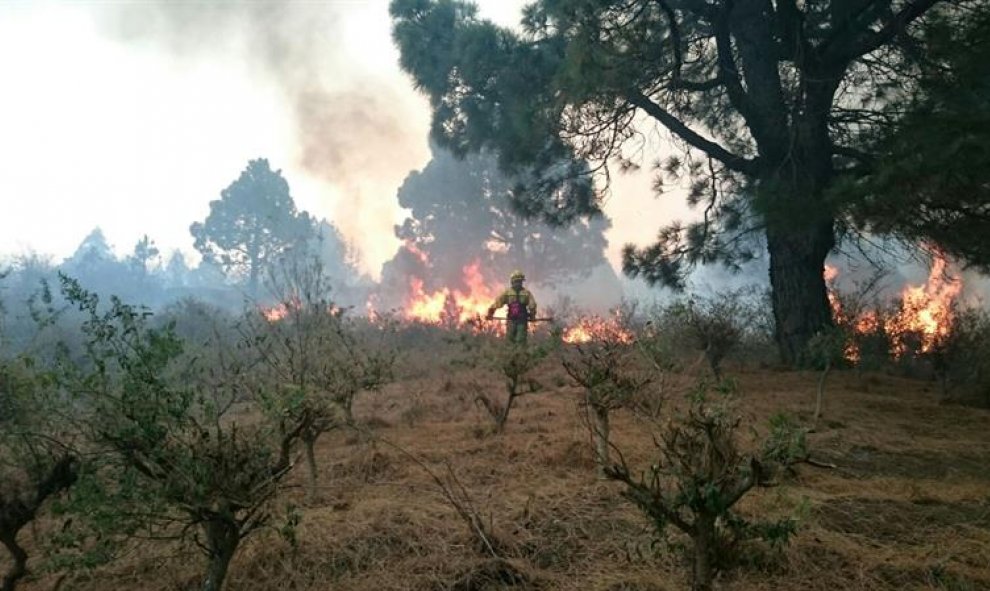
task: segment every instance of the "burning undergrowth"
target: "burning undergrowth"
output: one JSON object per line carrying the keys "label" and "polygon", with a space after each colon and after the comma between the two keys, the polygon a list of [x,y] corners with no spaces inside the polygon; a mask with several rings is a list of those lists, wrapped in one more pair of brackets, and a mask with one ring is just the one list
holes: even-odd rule
{"label": "burning undergrowth", "polygon": [[[392,310],[396,318],[408,325],[425,325],[453,331],[466,331],[478,334],[503,335],[507,319],[504,310],[498,311],[493,319],[486,318],[489,307],[508,286],[508,281],[496,274],[479,255],[460,268],[458,273],[451,278],[449,272],[436,272],[436,266],[428,254],[411,242],[407,242],[385,268],[379,289],[370,297],[365,306],[369,318],[375,318],[382,309]],[[620,314],[612,313],[603,315],[576,313],[569,300],[564,298],[560,315],[553,307],[540,304],[536,318],[531,319],[530,330],[542,334],[559,333],[566,343],[578,343],[601,337],[614,338],[629,344],[633,339],[633,334],[624,324]],[[544,292],[541,286],[533,289],[538,302]]]}
{"label": "burning undergrowth", "polygon": [[489,306],[495,299],[499,291],[496,282],[482,271],[480,259],[475,259],[461,269],[461,275],[448,286],[441,281],[431,280],[431,265],[428,255],[411,243],[406,243],[400,251],[391,277],[387,277],[380,290],[369,299],[367,306],[369,310],[380,309],[383,304],[396,310],[401,318],[410,321],[456,327],[473,322],[484,316]]}
{"label": "burning undergrowth", "polygon": [[837,325],[845,331],[847,336],[844,356],[849,363],[857,365],[871,361],[867,357],[884,357],[895,361],[928,357],[938,354],[950,340],[957,326],[962,306],[960,299],[964,287],[962,278],[943,255],[937,253],[932,262],[927,280],[922,284],[904,284],[895,295],[884,297],[879,294],[878,278],[858,287],[855,293],[842,293],[837,286],[840,275],[839,269],[831,265],[826,265],[825,274],[829,299]]}
{"label": "burning undergrowth", "polygon": [[621,297],[619,281],[605,257],[607,242],[604,234],[612,222],[603,214],[572,220],[566,225],[553,225],[546,220],[523,217],[513,206],[513,195],[519,180],[499,168],[495,155],[484,153],[458,158],[438,147],[433,147],[433,158],[420,170],[410,172],[396,194],[400,205],[407,210],[407,217],[393,230],[402,244],[394,256],[383,265],[380,283],[366,305],[369,310],[393,310],[404,322],[499,333],[506,317],[503,310],[490,322],[485,317],[489,307],[509,286],[509,275],[518,268],[528,276],[526,283],[539,305],[535,328],[543,330],[557,319],[547,305],[559,294],[603,309],[615,304]]}

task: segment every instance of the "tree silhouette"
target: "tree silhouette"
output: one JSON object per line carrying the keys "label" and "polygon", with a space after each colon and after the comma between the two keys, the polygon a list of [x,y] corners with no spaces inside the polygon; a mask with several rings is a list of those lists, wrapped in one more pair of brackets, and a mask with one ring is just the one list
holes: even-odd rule
{"label": "tree silhouette", "polygon": [[297,211],[287,183],[280,171],[273,171],[266,159],[251,160],[237,180],[221,192],[221,198],[210,202],[210,212],[205,221],[193,223],[189,229],[195,240],[195,248],[207,259],[217,262],[229,276],[245,278],[250,292],[255,295],[264,268],[295,247],[302,247],[314,234],[314,223],[307,213]]}
{"label": "tree silhouette", "polygon": [[752,257],[759,246],[767,249],[779,348],[785,362],[802,362],[809,339],[832,321],[823,274],[824,263],[846,218],[828,194],[841,177],[866,174],[871,160],[866,132],[898,123],[901,94],[911,92],[913,78],[925,67],[927,43],[918,26],[937,3],[964,19],[963,7],[986,11],[986,3],[964,0],[834,0],[819,2],[748,0],[536,0],[525,9],[521,33],[478,19],[475,5],[454,0],[393,0],[391,10],[402,66],[429,97],[433,111],[432,137],[459,154],[487,149],[498,152],[501,168],[528,178],[531,191],[518,193],[518,200],[535,204],[527,211],[571,213],[596,203],[546,191],[548,180],[584,175],[606,177],[609,165],[633,166],[626,156],[654,125],[667,129],[684,155],[653,163],[660,172],[685,174],[691,182],[690,202],[705,209],[700,223],[665,226],[654,246],[625,248],[624,271],[652,282],[680,284],[694,264],[721,261],[733,267]]}
{"label": "tree silhouette", "polygon": [[133,252],[127,259],[136,272],[139,277],[142,281],[147,277],[149,270],[149,265],[159,256],[160,252],[154,242],[145,234],[135,245]]}
{"label": "tree silhouette", "polygon": [[880,130],[873,147],[877,157],[866,176],[849,180],[834,191],[837,201],[848,205],[855,225],[912,241],[923,241],[986,271],[990,267],[990,183],[990,78],[986,74],[986,64],[990,62],[990,11],[967,13],[964,23],[951,18],[937,19],[926,31],[929,49],[928,66],[921,71],[914,91],[904,102],[905,113],[897,127]]}
{"label": "tree silhouette", "polygon": [[524,269],[532,280],[548,285],[557,281],[584,276],[594,267],[607,264],[604,254],[607,243],[604,233],[612,223],[603,215],[577,220],[565,227],[551,225],[539,220],[525,217],[513,207],[513,181],[498,169],[496,158],[489,153],[473,154],[459,160],[448,151],[434,148],[433,159],[421,170],[410,173],[399,190],[398,197],[401,206],[410,210],[409,216],[396,229],[396,236],[427,256],[429,269],[421,275],[427,279],[426,288],[463,288],[463,268],[478,260],[485,271],[505,278],[515,268]]}

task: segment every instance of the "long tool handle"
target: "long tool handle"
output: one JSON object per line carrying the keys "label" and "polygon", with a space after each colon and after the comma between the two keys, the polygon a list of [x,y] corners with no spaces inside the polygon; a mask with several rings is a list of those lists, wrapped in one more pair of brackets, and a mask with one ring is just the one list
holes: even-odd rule
{"label": "long tool handle", "polygon": [[[528,322],[539,322],[546,321],[551,322],[555,319],[551,317],[545,317],[543,318],[536,318],[525,320]],[[510,319],[503,317],[492,317],[487,320],[506,321],[510,321]]]}

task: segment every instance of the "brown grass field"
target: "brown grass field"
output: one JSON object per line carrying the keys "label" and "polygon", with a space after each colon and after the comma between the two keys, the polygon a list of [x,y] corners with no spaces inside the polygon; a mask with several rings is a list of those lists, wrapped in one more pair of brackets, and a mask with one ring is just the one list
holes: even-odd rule
{"label": "brown grass field", "polygon": [[[540,376],[547,390],[521,398],[501,436],[487,434],[491,419],[473,402],[478,385],[499,394],[501,379],[483,370],[450,368],[422,357],[432,368],[418,368],[382,391],[362,395],[355,414],[374,435],[352,431],[331,432],[319,443],[320,489],[313,499],[306,495],[304,466],[298,468],[282,501],[296,503],[302,515],[296,548],[274,532],[264,531],[246,540],[232,564],[227,591],[298,590],[382,591],[411,589],[474,591],[493,589],[648,591],[688,589],[688,570],[682,557],[655,544],[646,520],[620,495],[621,485],[596,478],[588,432],[578,404],[582,392],[549,360]],[[834,469],[801,465],[776,487],[753,490],[740,504],[742,514],[799,515],[799,532],[783,551],[754,548],[745,564],[720,575],[715,588],[734,591],[785,589],[834,590],[990,589],[990,410],[939,403],[932,383],[844,371],[831,376],[823,424],[809,436],[813,458],[837,465]],[[181,590],[197,588],[204,559],[194,548],[145,543],[133,545],[121,559],[96,571],[57,582],[53,575],[34,578],[22,586],[26,590]],[[813,409],[817,374],[727,365],[739,384],[739,409],[747,425],[763,428],[769,415],[784,411],[806,423]],[[428,473],[401,451],[414,455],[441,477],[446,476],[445,461],[493,531],[498,560],[481,548]],[[634,468],[648,465],[653,451],[650,422],[620,411],[614,415],[613,440]],[[676,385],[667,393],[671,401],[680,398]]]}

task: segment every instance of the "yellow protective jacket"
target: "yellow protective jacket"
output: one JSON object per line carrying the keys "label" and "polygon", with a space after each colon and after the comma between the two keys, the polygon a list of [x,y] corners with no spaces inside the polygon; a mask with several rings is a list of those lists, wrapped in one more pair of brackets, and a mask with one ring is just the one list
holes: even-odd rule
{"label": "yellow protective jacket", "polygon": [[530,291],[524,288],[517,292],[513,288],[508,288],[496,298],[495,302],[489,307],[489,312],[492,313],[497,309],[507,305],[511,302],[518,301],[527,308],[529,320],[535,318],[537,313],[537,304],[535,299]]}

